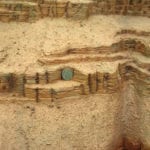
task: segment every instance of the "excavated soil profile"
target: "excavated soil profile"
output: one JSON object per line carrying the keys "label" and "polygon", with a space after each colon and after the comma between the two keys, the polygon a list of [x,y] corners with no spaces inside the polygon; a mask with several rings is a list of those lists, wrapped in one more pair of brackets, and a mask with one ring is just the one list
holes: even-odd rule
{"label": "excavated soil profile", "polygon": [[0,150],[150,150],[150,17],[150,4],[149,0],[72,0],[1,0],[0,3]]}

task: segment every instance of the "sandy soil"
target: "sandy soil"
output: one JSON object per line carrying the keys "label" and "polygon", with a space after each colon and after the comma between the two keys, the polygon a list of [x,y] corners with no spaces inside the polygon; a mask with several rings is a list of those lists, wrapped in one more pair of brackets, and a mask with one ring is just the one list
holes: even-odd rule
{"label": "sandy soil", "polygon": [[[150,125],[149,127],[150,119],[150,98],[148,97],[141,96],[139,95],[134,87],[132,82],[129,82],[125,84],[123,89],[122,90],[120,98],[120,109],[121,107],[120,114],[120,120],[122,123],[122,134],[125,135],[130,138],[138,141],[140,139],[144,146],[150,146],[149,140],[150,142]],[[146,147],[144,150],[146,149],[147,150]]]}
{"label": "sandy soil", "polygon": [[7,150],[36,150],[34,149],[43,150],[93,150],[105,150],[114,148],[112,143],[118,142],[113,140],[119,138],[120,138],[120,130],[118,121],[119,101],[118,94],[111,95],[94,95],[87,97],[81,97],[73,99],[63,100],[54,103],[49,105],[40,103],[38,104],[29,102],[23,103],[20,102],[16,103],[5,102],[1,102],[0,107],[0,149]]}
{"label": "sandy soil", "polygon": [[[55,101],[53,104],[48,103],[20,102],[15,97],[15,101],[10,101],[8,96],[3,102],[0,95],[0,149],[7,150],[56,150],[110,150],[114,150],[113,144],[116,144],[122,133],[129,135],[134,138],[137,134],[145,143],[149,143],[150,139],[149,116],[150,115],[149,98],[137,97],[133,86],[127,84],[123,90],[119,94],[107,95],[93,95],[86,97],[80,97],[72,99]],[[81,21],[75,21],[63,19],[55,19],[51,20],[47,18],[31,24],[27,23],[0,23],[0,72],[18,72],[41,71],[46,68],[37,63],[38,59],[45,55],[65,50],[71,48],[91,47],[104,46],[109,46],[113,43],[118,41],[123,38],[131,37],[131,35],[120,36],[116,36],[116,33],[122,29],[130,29],[150,32],[150,19],[142,17],[114,16],[93,16],[87,20]],[[80,70],[84,69],[86,73],[97,70],[113,72],[117,69],[118,62],[108,63],[110,62],[100,62],[102,63],[71,64],[70,65]],[[150,37],[137,37],[138,38],[148,44],[150,44]],[[143,62],[150,62],[147,58],[136,56],[140,60]]]}
{"label": "sandy soil", "polygon": [[[48,54],[60,51],[63,51],[70,48],[76,48],[90,46],[96,47],[97,46],[108,46],[115,42],[119,40],[124,37],[115,36],[117,31],[119,31],[122,29],[134,29],[140,31],[150,31],[150,19],[142,17],[113,16],[94,16],[89,19],[81,22],[68,20],[64,19],[56,19],[52,20],[48,19],[41,20],[37,22],[32,24],[26,23],[10,23],[8,24],[4,23],[0,23],[0,64],[1,72],[24,72],[31,67],[33,71],[34,70],[41,69],[40,65],[37,63],[37,59],[42,57],[44,54]],[[150,43],[150,38],[138,37],[145,42]]]}

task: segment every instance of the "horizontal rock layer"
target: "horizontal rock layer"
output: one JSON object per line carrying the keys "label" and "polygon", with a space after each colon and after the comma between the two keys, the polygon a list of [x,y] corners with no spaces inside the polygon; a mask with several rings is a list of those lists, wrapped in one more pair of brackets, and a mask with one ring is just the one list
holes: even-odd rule
{"label": "horizontal rock layer", "polygon": [[[133,39],[125,39],[127,40],[122,40],[109,46],[95,47],[77,48],[66,50],[67,51],[52,54],[39,59],[39,62],[43,65],[49,66],[53,65],[55,66],[61,64],[53,70],[46,70],[42,73],[29,74],[29,73],[24,74],[20,74],[10,73],[6,74],[0,73],[0,92],[12,93],[16,93],[21,96],[27,97],[30,99],[36,100],[37,102],[41,100],[50,100],[64,98],[72,96],[93,94],[98,93],[96,94],[114,93],[119,91],[123,86],[124,82],[132,80],[132,84],[133,83],[138,93],[142,96],[149,96],[150,80],[150,73],[149,62],[142,61],[135,57],[138,54],[145,58],[149,58],[149,46],[148,46],[140,41]],[[75,67],[71,67],[68,63],[82,64],[80,63],[103,62],[113,62],[118,61],[118,65],[117,69],[113,72],[106,72],[98,70],[95,72],[90,72],[86,73],[80,70]],[[73,71],[73,77],[71,81],[67,81],[63,80],[62,75],[63,68],[67,68],[62,64],[68,65]],[[132,52],[132,55],[128,55]]]}
{"label": "horizontal rock layer", "polygon": [[26,1],[28,0],[23,1],[17,0],[14,1],[10,0],[2,0],[4,1],[0,1],[0,21],[6,22],[13,21],[32,22],[44,17],[48,17],[52,18],[57,17],[64,17],[78,19],[83,19],[87,18],[91,15],[98,14],[109,15],[113,14],[118,15],[126,15],[145,16],[150,17],[150,4],[149,0],[138,1],[134,0],[116,1],[118,0],[112,1],[100,0],[96,0],[86,3],[77,3],[68,1],[68,2],[61,1],[45,0],[39,0],[32,1],[34,0]]}

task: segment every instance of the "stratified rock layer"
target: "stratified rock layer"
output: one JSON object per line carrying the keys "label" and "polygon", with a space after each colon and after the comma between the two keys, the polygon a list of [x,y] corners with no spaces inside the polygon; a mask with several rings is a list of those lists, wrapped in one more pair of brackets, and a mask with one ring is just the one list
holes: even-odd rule
{"label": "stratified rock layer", "polygon": [[[0,149],[6,150],[19,149],[31,150],[38,149],[53,149],[70,150],[85,149],[89,150],[93,149],[98,150],[149,150],[150,141],[149,126],[150,120],[149,116],[150,74],[150,63],[149,58],[150,54],[149,39],[150,35],[149,26],[149,8],[150,4],[148,0],[126,0],[120,1],[116,0],[106,1],[101,0],[89,1],[59,1],[41,0],[37,1],[23,0],[6,0],[0,1],[0,21],[5,22],[16,21],[17,23],[1,23],[0,60],[1,71],[0,76],[0,119]],[[64,70],[70,70],[72,77],[66,81],[63,75]],[[90,23],[90,16],[100,14],[100,17],[91,17],[98,20]],[[34,22],[44,17],[48,17],[35,23],[19,23],[17,21],[28,22]],[[61,19],[60,17],[71,18],[74,20],[68,19]],[[130,17],[132,16],[142,16],[140,17]],[[52,20],[48,18],[58,18]],[[126,17],[122,15],[131,15]],[[112,15],[111,17],[105,15]]]}
{"label": "stratified rock layer", "polygon": [[150,4],[149,0],[139,0],[141,1],[133,0],[126,0],[122,1],[114,0],[116,1],[109,0],[111,1],[101,0],[95,0],[88,2],[84,2],[66,1],[59,1],[47,0],[35,1],[29,0],[31,1],[21,1],[15,0],[17,1],[9,0],[2,0],[4,1],[0,1],[0,20],[4,22],[15,21],[32,22],[44,17],[48,17],[52,18],[57,17],[64,17],[78,19],[83,19],[87,18],[91,15],[98,14],[108,15],[112,14],[121,15],[126,15],[145,16],[150,17]]}

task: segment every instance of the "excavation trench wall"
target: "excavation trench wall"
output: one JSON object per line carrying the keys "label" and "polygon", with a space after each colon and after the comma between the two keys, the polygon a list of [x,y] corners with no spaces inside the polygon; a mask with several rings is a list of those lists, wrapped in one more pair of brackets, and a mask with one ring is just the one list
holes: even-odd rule
{"label": "excavation trench wall", "polygon": [[95,94],[90,96],[85,97],[71,98],[67,100],[62,99],[59,101],[55,101],[54,104],[50,104],[27,102],[21,102],[19,97],[15,100],[19,102],[12,103],[6,98],[4,104],[1,100],[0,111],[1,122],[0,125],[0,140],[1,138],[0,148],[4,150],[20,149],[25,150],[44,149],[49,150],[54,149],[69,150],[84,149],[91,150],[89,149],[113,150],[116,146],[116,142],[118,145],[118,139],[121,139],[120,131],[120,127],[117,116],[118,114],[119,101],[118,94],[100,95]]}
{"label": "excavation trench wall", "polygon": [[[78,86],[72,87],[69,89],[56,91],[55,89],[51,88],[43,89],[45,88],[36,88],[36,86],[33,88],[29,86],[31,85],[35,85],[51,84],[56,82],[62,80],[61,73],[63,69],[59,69],[55,71],[50,72],[46,71],[45,72],[44,74],[36,73],[34,76],[25,74],[17,75],[11,73],[9,74],[1,74],[0,79],[0,92],[15,92],[19,94],[21,96],[25,96],[32,99],[33,99],[37,101],[37,97],[50,99],[55,98],[63,98],[72,96],[77,95],[86,95],[91,93],[95,94],[96,93],[102,94],[107,93],[114,93],[121,89],[123,85],[122,83],[131,80],[133,81],[136,89],[139,94],[145,96],[149,95],[149,74],[143,72],[131,64],[131,65],[127,63],[123,64],[120,64],[117,71],[113,73],[105,73],[97,72],[93,74],[84,74],[79,71],[75,69],[74,70],[74,76],[72,80],[80,83]],[[67,81],[63,81],[67,83],[69,82]]]}
{"label": "excavation trench wall", "polygon": [[109,1],[104,0],[100,1],[98,0],[92,1],[88,3],[81,3],[54,1],[50,1],[44,0],[42,1],[33,1],[17,2],[1,1],[0,4],[1,11],[0,12],[0,20],[4,22],[15,21],[21,21],[25,22],[34,21],[44,17],[52,17],[50,18],[59,17],[64,17],[78,19],[83,19],[87,18],[91,15],[98,14],[111,15],[109,14],[126,15],[138,15],[150,17],[149,10],[150,5],[149,0],[140,0],[142,1],[131,0],[117,1],[119,0]]}
{"label": "excavation trench wall", "polygon": [[142,94],[147,91],[146,90],[142,90],[140,91],[138,90],[146,87],[146,85],[144,86],[138,82],[134,80],[129,79],[129,80],[123,83],[124,85],[120,93],[120,99],[119,103],[120,108],[119,115],[121,124],[122,142],[122,147],[126,149],[127,150],[148,150],[150,149],[149,142],[149,125],[146,124],[149,124],[149,112],[147,108],[148,108],[149,104],[149,90],[147,95]]}
{"label": "excavation trench wall", "polygon": [[[96,85],[96,74],[90,74],[90,81],[86,78],[84,78],[86,83],[90,83],[89,94],[87,97],[83,96],[71,99],[72,98],[64,100],[64,93],[54,103],[50,103],[49,107],[58,109],[50,109],[45,105],[41,103],[37,103],[37,105],[31,103],[17,104],[11,104],[10,102],[7,104],[2,104],[3,108],[1,113],[2,119],[5,123],[18,124],[13,126],[8,126],[7,131],[1,129],[1,134],[4,131],[7,141],[14,142],[10,145],[16,148],[24,148],[29,146],[29,149],[34,149],[37,145],[41,148],[48,148],[52,147],[58,149],[60,148],[71,149],[79,148],[84,149],[89,149],[93,147],[96,149],[107,150],[105,149],[113,150],[126,148],[128,150],[149,150],[149,132],[148,119],[149,113],[148,109],[149,105],[148,101],[149,97],[149,83],[148,76],[144,73],[138,70],[131,65],[127,64],[119,65],[118,72],[111,74],[107,73],[103,74],[98,72],[98,82],[103,88],[95,92],[96,87],[92,85]],[[116,91],[107,92],[111,89],[109,85],[112,85],[114,80],[119,74],[120,80],[120,86]],[[13,115],[15,119],[9,119],[5,120],[4,113],[9,105],[10,108],[6,115],[9,117]],[[18,113],[22,119],[21,123],[17,122],[16,118]],[[2,140],[3,144],[0,146],[4,148],[6,147],[4,139]],[[30,136],[30,130],[34,130],[35,134]],[[6,79],[12,78],[13,74],[6,76]],[[42,114],[46,114],[47,117],[43,120]],[[87,131],[90,130],[88,134],[90,138],[86,138]],[[108,79],[103,84],[99,81],[103,81],[104,79]],[[72,139],[69,145],[66,141]],[[55,138],[51,135],[55,131]],[[85,119],[86,117],[94,119],[94,120]],[[44,139],[41,145],[39,140]],[[36,81],[37,73],[33,79]],[[39,90],[39,95],[44,95]],[[17,139],[13,138],[15,134],[18,138]],[[43,123],[39,125],[41,118]],[[0,128],[4,128],[2,124],[0,124]],[[14,107],[18,109],[14,112]],[[80,129],[80,133],[75,131]],[[72,131],[77,134],[72,135]],[[81,79],[79,75],[78,82]],[[17,142],[22,144],[13,144]],[[32,98],[35,100],[36,95]],[[72,125],[76,123],[76,127]],[[79,143],[81,139],[83,143]],[[30,94],[33,95],[33,90]],[[11,131],[12,134],[7,134]],[[39,131],[42,131],[39,136]],[[78,73],[80,71],[74,70]],[[24,76],[20,77],[24,79]],[[48,122],[52,122],[49,125]],[[69,127],[71,124],[72,128]],[[50,134],[45,134],[47,132]],[[112,87],[113,91],[114,87]],[[63,119],[59,118],[63,117]]]}
{"label": "excavation trench wall", "polygon": [[[0,119],[0,149],[7,150],[17,149],[21,150],[48,149],[75,150],[80,149],[115,150],[149,150],[150,132],[150,128],[149,124],[150,120],[150,115],[149,111],[150,105],[149,101],[150,89],[149,63],[139,63],[133,60],[133,63],[128,62],[119,64],[117,70],[112,73],[99,71],[87,74],[74,68],[70,68],[74,70],[74,76],[71,81],[77,82],[78,86],[74,86],[65,89],[57,90],[53,88],[39,88],[39,85],[55,84],[57,82],[61,81],[69,83],[70,82],[62,80],[61,72],[65,68],[60,68],[53,71],[47,70],[43,73],[37,72],[34,74],[18,74],[14,73],[0,74]],[[150,17],[150,5],[149,0],[124,0],[120,1],[116,0],[97,0],[86,3],[80,3],[56,1],[38,0],[29,1],[20,2],[0,1],[0,21],[5,22],[16,21],[29,22],[33,22],[45,17],[52,18],[62,17],[76,19],[84,19],[97,14],[109,15],[113,14],[118,15],[128,15]],[[123,40],[119,43],[115,43],[110,47],[106,47],[71,49],[62,53],[56,54],[52,56],[58,58],[51,61],[45,61],[37,60],[45,65],[52,65],[56,63],[60,64],[60,58],[66,55],[93,54],[95,51],[98,54],[110,54],[110,51],[114,53],[130,51],[142,54],[146,57],[150,56],[149,47],[138,41],[130,39],[125,41]],[[117,32],[115,36],[120,36],[128,34],[145,38],[149,37],[150,32],[131,30],[127,28]],[[42,37],[40,31],[39,38],[36,42]],[[45,34],[44,41],[47,36]],[[4,56],[8,55],[4,53]],[[3,62],[5,58],[1,60]]]}

